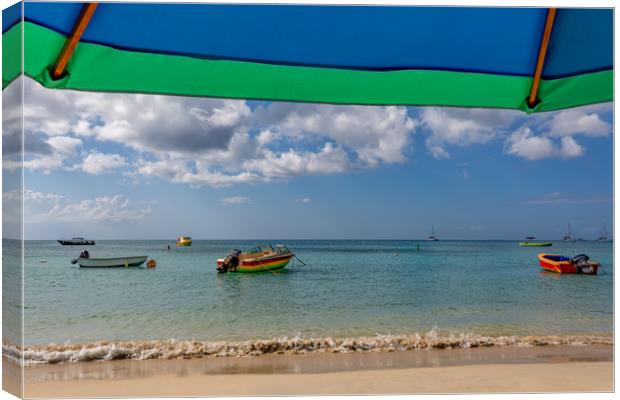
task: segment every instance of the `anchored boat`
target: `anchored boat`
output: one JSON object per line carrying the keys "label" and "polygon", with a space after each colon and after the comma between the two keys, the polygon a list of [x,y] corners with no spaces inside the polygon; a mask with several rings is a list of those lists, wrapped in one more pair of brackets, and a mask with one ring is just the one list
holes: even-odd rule
{"label": "anchored boat", "polygon": [[58,242],[62,245],[95,245],[95,241],[93,240],[87,240],[83,238],[73,238],[69,240],[58,240]]}
{"label": "anchored boat", "polygon": [[606,229],[606,225],[604,223],[603,228],[603,230],[601,236],[596,240],[600,242],[604,242],[608,241],[607,233]]}
{"label": "anchored boat", "polygon": [[434,228],[434,226],[432,226],[431,236],[430,234],[427,238],[428,241],[439,241],[439,239],[436,235]]}
{"label": "anchored boat", "polygon": [[191,237],[187,236],[182,236],[178,238],[176,244],[177,246],[182,247],[190,246],[192,245],[192,241]]}
{"label": "anchored boat", "polygon": [[520,242],[519,245],[523,247],[546,247],[551,246],[554,244],[551,242]]}
{"label": "anchored boat", "polygon": [[569,223],[568,226],[568,231],[567,235],[564,236],[562,240],[565,242],[575,242],[576,240],[571,229],[571,227]]}
{"label": "anchored boat", "polygon": [[130,256],[124,257],[102,258],[91,258],[88,251],[82,251],[79,258],[72,260],[72,264],[78,263],[81,268],[119,268],[138,267],[144,263],[149,256]]}
{"label": "anchored boat", "polygon": [[217,271],[221,273],[232,272],[246,273],[278,270],[286,267],[295,255],[290,249],[283,245],[278,245],[274,248],[270,245],[260,245],[245,252],[238,250],[233,250],[224,258],[217,260]]}
{"label": "anchored boat", "polygon": [[554,244],[551,242],[535,242],[534,243],[535,237],[531,236],[527,236],[525,242],[520,242],[519,245],[523,247],[546,247],[551,246]]}
{"label": "anchored boat", "polygon": [[540,266],[544,269],[552,272],[568,274],[591,274],[596,275],[601,263],[589,261],[589,257],[584,254],[580,254],[572,258],[555,254],[547,254],[541,253],[538,256]]}

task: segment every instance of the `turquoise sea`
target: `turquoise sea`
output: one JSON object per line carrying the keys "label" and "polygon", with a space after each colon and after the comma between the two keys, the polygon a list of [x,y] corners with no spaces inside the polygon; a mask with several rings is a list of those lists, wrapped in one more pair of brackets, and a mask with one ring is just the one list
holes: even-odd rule
{"label": "turquoise sea", "polygon": [[[556,243],[549,248],[521,248],[516,241],[410,241],[284,240],[270,242],[287,244],[307,265],[295,262],[285,272],[252,274],[216,274],[215,261],[233,248],[250,248],[259,241],[227,241],[195,240],[191,247],[176,248],[173,241],[97,241],[97,245],[87,247],[93,257],[147,255],[157,261],[157,269],[81,269],[69,262],[79,254],[81,247],[63,246],[54,241],[27,241],[25,245],[25,345],[84,343],[99,341],[160,340],[239,341],[288,337],[312,338],[323,337],[346,338],[423,334],[432,331],[447,333],[498,336],[609,334],[613,328],[613,243],[586,242]],[[536,255],[544,251],[568,255],[585,253],[604,265],[598,276],[559,275],[543,271],[538,265]],[[17,243],[4,241],[5,255]]]}

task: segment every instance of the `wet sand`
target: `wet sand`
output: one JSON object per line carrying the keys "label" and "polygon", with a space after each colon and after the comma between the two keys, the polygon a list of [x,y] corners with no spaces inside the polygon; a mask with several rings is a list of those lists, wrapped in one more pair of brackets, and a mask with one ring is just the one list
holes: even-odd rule
{"label": "wet sand", "polygon": [[[554,346],[550,347],[457,349],[451,350],[423,350],[386,353],[378,352],[338,354],[268,355],[252,358],[210,358],[186,360],[104,361],[32,366],[25,368],[25,397],[68,397],[203,396],[348,394],[483,393],[496,392],[609,392],[613,390],[613,346]],[[4,374],[18,368],[4,360]]]}

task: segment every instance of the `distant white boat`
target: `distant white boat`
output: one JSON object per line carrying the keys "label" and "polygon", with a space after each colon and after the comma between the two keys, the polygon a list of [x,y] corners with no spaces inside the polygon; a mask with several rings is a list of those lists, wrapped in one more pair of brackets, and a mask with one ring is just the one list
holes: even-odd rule
{"label": "distant white boat", "polygon": [[149,256],[132,256],[130,257],[102,258],[88,258],[80,257],[76,260],[80,267],[85,268],[118,268],[137,267],[143,264]]}
{"label": "distant white boat", "polygon": [[437,241],[439,240],[436,235],[434,228],[434,226],[432,226],[432,231],[431,235],[427,237],[427,240],[430,241]]}
{"label": "distant white boat", "polygon": [[604,223],[603,227],[603,231],[602,235],[596,240],[602,242],[607,241],[609,240],[607,236],[606,226]]}
{"label": "distant white boat", "polygon": [[562,240],[565,242],[576,242],[576,239],[573,234],[570,224],[568,224],[568,234],[565,236],[564,236]]}

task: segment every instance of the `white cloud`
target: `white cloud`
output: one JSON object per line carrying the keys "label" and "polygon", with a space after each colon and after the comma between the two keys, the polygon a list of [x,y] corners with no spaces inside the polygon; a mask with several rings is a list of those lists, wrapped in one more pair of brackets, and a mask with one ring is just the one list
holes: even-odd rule
{"label": "white cloud", "polygon": [[583,147],[575,141],[573,137],[566,136],[561,138],[561,142],[560,151],[560,155],[565,158],[572,158],[581,156],[585,151]]}
{"label": "white cloud", "polygon": [[610,123],[602,120],[596,112],[591,112],[586,108],[578,108],[558,112],[554,114],[549,123],[550,128],[549,133],[550,136],[572,136],[578,134],[595,137],[599,136],[604,137],[608,136],[611,132],[612,127]]}
{"label": "white cloud", "polygon": [[[251,111],[244,101],[188,98],[169,96],[99,93],[45,89],[30,79],[25,79],[24,107],[26,143],[26,154],[32,153],[33,161],[25,166],[32,169],[43,169],[41,165],[47,165],[47,172],[61,168],[71,168],[65,162],[68,157],[51,157],[58,149],[50,147],[54,137],[63,137],[78,140],[89,138],[101,142],[115,142],[141,153],[147,152],[156,157],[172,154],[185,156],[188,160],[200,156],[206,156],[210,151],[227,150],[234,134],[247,132]],[[16,125],[15,146],[14,152],[21,150],[20,127]],[[7,123],[18,119],[3,118]],[[44,162],[35,161],[48,155]]]}
{"label": "white cloud", "polygon": [[509,137],[505,143],[505,153],[524,158],[528,160],[539,160],[547,158],[559,157],[564,158],[572,158],[580,156],[584,153],[584,148],[580,145],[571,137],[563,137],[560,142],[559,146],[555,145],[551,138],[544,136],[536,136],[529,127],[525,126],[520,128]]}
{"label": "white cloud", "polygon": [[538,160],[546,158],[573,158],[582,156],[585,152],[585,148],[577,140],[577,136],[600,137],[608,137],[612,130],[612,125],[601,118],[602,114],[611,114],[612,108],[609,103],[582,107],[550,113],[543,113],[532,116],[505,141],[505,152],[531,160]]}
{"label": "white cloud", "polygon": [[[49,173],[58,169],[100,174],[122,168],[135,179],[159,178],[188,185],[220,187],[243,183],[267,182],[311,174],[335,174],[377,167],[382,164],[406,163],[415,130],[422,127],[427,133],[426,146],[431,155],[437,159],[450,158],[449,146],[468,146],[506,137],[505,153],[533,160],[551,157],[579,157],[585,150],[576,140],[576,135],[603,136],[612,128],[598,115],[609,108],[593,107],[567,111],[562,118],[558,112],[528,118],[528,134],[512,127],[519,118],[526,120],[522,113],[508,110],[466,109],[428,107],[420,110],[419,117],[412,117],[406,107],[345,106],[292,103],[262,103],[253,110],[244,100],[211,99],[153,95],[94,93],[65,90],[49,90],[25,78],[25,168]],[[3,122],[18,133],[4,135],[3,155],[18,154],[21,149],[21,135],[18,128],[19,112],[9,107],[3,112]],[[108,153],[99,147],[103,142],[125,147],[124,156]],[[6,157],[3,164],[6,170],[21,167],[19,159]]]}
{"label": "white cloud", "polygon": [[136,175],[151,177],[159,177],[177,183],[182,183],[197,187],[207,185],[214,187],[225,187],[233,184],[246,183],[252,183],[262,181],[266,181],[267,179],[255,173],[246,171],[235,173],[224,173],[220,171],[209,170],[210,165],[197,161],[190,161],[183,159],[176,159],[167,157],[159,160],[151,161],[142,159],[137,162]]}
{"label": "white cloud", "polygon": [[[64,167],[66,160],[77,155],[77,148],[83,145],[81,139],[65,136],[53,136],[46,139],[44,143],[48,145],[51,150],[51,154],[45,154],[38,156],[27,155],[27,159],[23,162],[23,168],[30,170],[39,170],[49,174],[52,170]],[[7,160],[3,162],[3,168],[9,170],[14,170],[22,166],[21,160]]]}
{"label": "white cloud", "polygon": [[451,157],[449,152],[444,149],[441,145],[433,144],[427,138],[426,146],[427,144],[427,148],[431,154],[435,159],[448,159]]}
{"label": "white cloud", "polygon": [[[269,182],[275,178],[282,179],[303,175],[340,173],[361,168],[371,167],[379,163],[378,158],[369,155],[368,149],[360,150],[357,160],[352,160],[345,145],[328,141],[314,146],[316,150],[308,149],[308,144],[297,138],[298,130],[289,131],[273,124],[269,129],[264,129],[254,136],[246,132],[238,132],[233,136],[227,149],[220,149],[190,158],[183,155],[158,157],[154,160],[141,160],[136,172],[144,175],[161,177],[176,182],[188,183],[197,186],[207,185],[217,187],[238,183]],[[319,142],[325,141],[325,137],[321,137]],[[399,156],[399,161],[405,161]]]}
{"label": "white cloud", "polygon": [[82,145],[82,141],[77,138],[62,136],[53,136],[46,141],[49,145],[53,147],[55,151],[66,155],[69,154],[74,153],[77,147]]}
{"label": "white cloud", "polygon": [[528,127],[522,127],[510,136],[510,137],[506,142],[506,151],[507,153],[531,160],[537,160],[551,157],[555,152],[552,141],[548,138],[544,137],[534,136],[532,130]]}
{"label": "white cloud", "polygon": [[560,192],[551,192],[536,198],[525,201],[521,204],[528,205],[543,205],[566,204],[577,204],[600,203],[612,203],[612,197],[606,196],[578,196],[571,194]]}
{"label": "white cloud", "polygon": [[[575,139],[576,134],[594,137],[606,137],[611,131],[611,124],[602,120],[600,114],[610,112],[611,108],[607,103],[551,113],[545,113],[532,116],[525,116],[520,112],[508,110],[443,108],[429,107],[422,109],[420,116],[421,125],[430,132],[426,140],[427,149],[434,158],[439,159],[451,158],[447,148],[449,145],[462,146],[485,143],[498,138],[508,137],[505,142],[506,153],[518,156],[530,160],[538,160],[551,157],[568,158],[578,157],[584,154],[584,148]],[[519,128],[510,128],[520,121]]]}
{"label": "white cloud", "polygon": [[309,198],[301,198],[296,200],[297,203],[302,203],[307,204],[311,202],[311,199]]}
{"label": "white cloud", "polygon": [[2,135],[3,139],[2,148],[3,161],[10,158],[21,157],[22,141],[22,112],[21,83],[24,78],[20,77],[2,91]]}
{"label": "white cloud", "polygon": [[[268,103],[253,112],[245,101],[191,98],[170,96],[99,93],[47,90],[27,78],[25,86],[27,101],[25,112],[29,116],[27,129],[40,148],[28,159],[27,168],[51,171],[62,168],[97,174],[125,166],[132,169],[127,173],[135,177],[156,177],[194,186],[227,186],[232,184],[262,182],[308,174],[324,174],[339,173],[362,168],[372,168],[382,163],[401,163],[406,161],[405,153],[416,125],[404,107],[375,107],[277,103]],[[119,144],[134,150],[137,161],[132,163],[119,155],[107,154],[92,148],[93,141]],[[56,138],[69,138],[84,145],[85,160],[80,160],[66,149],[55,155],[60,144]]]}
{"label": "white cloud", "polygon": [[331,143],[327,143],[317,152],[299,152],[291,149],[285,152],[279,153],[273,152],[269,150],[264,150],[264,158],[248,161],[243,163],[244,167],[250,170],[258,171],[263,175],[269,178],[276,177],[286,177],[313,174],[328,174],[340,172],[344,172],[351,169],[350,162],[347,153],[340,147],[336,147]]}
{"label": "white cloud", "polygon": [[[68,117],[72,114],[63,109],[59,115],[54,113],[59,110],[55,102],[36,101],[33,105],[28,99],[31,93],[30,89],[39,86],[30,79],[24,79],[20,78],[4,89],[2,94],[3,102],[2,106],[3,140],[3,170],[15,170],[23,167],[32,170],[39,170],[48,173],[55,169],[62,167],[67,159],[77,154],[76,149],[82,145],[82,140],[70,137],[68,130],[70,123]],[[21,94],[22,82],[24,83],[24,107],[22,108]],[[21,161],[22,151],[22,139],[25,161],[23,165]]]}
{"label": "white cloud", "polygon": [[142,219],[152,211],[150,205],[136,206],[129,199],[122,195],[114,195],[94,198],[73,203],[55,204],[51,209],[32,218],[32,222],[47,222],[51,221],[74,222],[82,222],[87,223],[92,222],[115,223],[136,221]]}
{"label": "white cloud", "polygon": [[93,151],[84,158],[83,162],[75,167],[87,173],[94,174],[101,174],[127,165],[125,158],[117,154],[104,154]]}
{"label": "white cloud", "polygon": [[226,149],[235,133],[246,129],[251,115],[251,110],[244,101],[232,100],[200,99],[153,95],[101,94],[87,94],[91,96],[100,96],[97,107],[91,99],[77,103],[79,108],[81,103],[89,117],[96,117],[101,123],[92,125],[89,129],[84,129],[84,122],[77,131],[80,135],[93,137],[100,141],[109,141],[123,144],[141,152],[147,151],[156,154],[199,154],[218,149]]}
{"label": "white cloud", "polygon": [[15,190],[3,193],[2,197],[4,201],[16,201],[21,200],[23,194],[24,202],[41,202],[56,203],[62,201],[65,197],[60,195],[51,193],[47,193],[47,194],[40,192],[27,189],[22,192],[21,190]]}
{"label": "white cloud", "polygon": [[282,103],[272,103],[267,107],[259,109],[256,116],[257,122],[267,129],[270,134],[300,140],[307,136],[323,138],[327,141],[334,142],[351,150],[355,154],[362,165],[370,167],[377,166],[380,162],[389,163],[401,163],[405,162],[404,152],[417,125],[417,121],[410,117],[405,107],[347,106]]}
{"label": "white cloud", "polygon": [[430,132],[426,140],[426,147],[435,159],[450,159],[450,153],[446,149],[446,145],[467,146],[473,144],[480,144],[485,143],[495,138],[501,130],[505,130],[520,114],[516,111],[484,109],[469,109],[426,107],[420,111],[420,124]]}
{"label": "white cloud", "polygon": [[225,205],[226,206],[231,205],[250,204],[250,199],[246,197],[240,196],[234,196],[232,197],[228,197],[220,199],[221,203]]}
{"label": "white cloud", "polygon": [[24,201],[27,202],[31,201],[34,202],[43,202],[53,204],[55,204],[65,200],[65,197],[61,195],[52,193],[45,193],[34,191],[27,188],[24,192]]}
{"label": "white cloud", "polygon": [[[69,120],[65,119],[57,119],[55,120],[43,121],[39,129],[43,132],[49,136],[60,136],[65,135],[69,132],[71,128],[71,124]],[[32,109],[27,109],[24,118],[29,119],[33,117]]]}
{"label": "white cloud", "polygon": [[[142,219],[151,212],[151,206],[157,202],[152,201],[136,204],[123,195],[106,196],[72,202],[67,197],[53,193],[45,193],[28,189],[23,192],[24,202],[24,213],[28,223],[61,222],[96,222],[107,223],[130,222]],[[20,202],[22,193],[19,189],[3,193],[3,204],[8,207],[8,202]]]}
{"label": "white cloud", "polygon": [[15,191],[5,192],[2,195],[3,202],[4,201],[16,201],[20,200],[22,196],[22,192],[19,190],[13,190]]}

